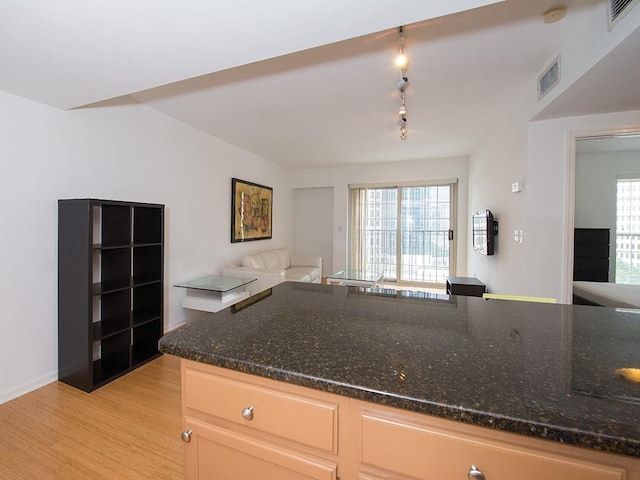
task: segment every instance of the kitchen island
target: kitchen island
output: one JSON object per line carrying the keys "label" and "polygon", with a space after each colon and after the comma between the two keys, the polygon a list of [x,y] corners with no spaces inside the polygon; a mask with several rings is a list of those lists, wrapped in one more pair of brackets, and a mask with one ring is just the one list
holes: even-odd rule
{"label": "kitchen island", "polygon": [[[247,307],[232,308],[172,332],[161,339],[160,350],[183,358],[184,441],[199,433],[193,426],[208,428],[209,435],[200,436],[197,449],[187,445],[187,472],[209,471],[219,464],[202,464],[205,446],[223,445],[226,459],[231,449],[264,459],[300,457],[312,473],[287,477],[280,469],[273,474],[280,478],[337,478],[340,465],[340,479],[425,478],[432,464],[437,478],[478,478],[503,468],[541,468],[553,473],[530,478],[568,478],[640,478],[640,385],[619,375],[622,368],[640,368],[640,315],[638,311],[596,307],[525,303],[430,294],[287,282],[274,287],[272,293]],[[500,458],[500,465],[455,465],[453,459],[441,461],[447,452],[460,450],[454,457]],[[275,410],[284,404],[285,412],[271,425],[252,402]],[[404,452],[417,448],[418,465],[395,465]],[[233,464],[225,474],[209,478],[232,478]],[[243,408],[227,403],[247,399]],[[449,447],[429,459],[443,444]],[[518,478],[529,478],[527,472],[518,471]],[[294,418],[292,426],[282,417]],[[299,471],[295,465],[281,468]],[[245,449],[249,437],[255,442]],[[456,476],[464,468],[465,477]]]}

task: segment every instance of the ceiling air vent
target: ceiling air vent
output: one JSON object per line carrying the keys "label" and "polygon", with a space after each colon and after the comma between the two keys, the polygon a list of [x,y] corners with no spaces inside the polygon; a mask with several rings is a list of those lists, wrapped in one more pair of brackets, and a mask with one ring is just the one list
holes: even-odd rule
{"label": "ceiling air vent", "polygon": [[640,0],[609,0],[608,5],[608,9],[609,29],[611,30],[624,16],[627,13],[636,5],[638,4]]}
{"label": "ceiling air vent", "polygon": [[556,85],[557,85],[560,79],[560,57],[558,56],[553,62],[538,79],[538,99],[540,99],[547,93]]}

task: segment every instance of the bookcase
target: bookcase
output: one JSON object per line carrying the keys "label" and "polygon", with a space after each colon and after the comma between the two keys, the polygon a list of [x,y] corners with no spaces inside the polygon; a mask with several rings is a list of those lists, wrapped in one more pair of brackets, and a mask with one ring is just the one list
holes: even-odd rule
{"label": "bookcase", "polygon": [[89,392],[130,371],[160,355],[156,344],[163,334],[164,205],[93,199],[66,199],[58,201],[58,370],[59,380],[80,389]]}

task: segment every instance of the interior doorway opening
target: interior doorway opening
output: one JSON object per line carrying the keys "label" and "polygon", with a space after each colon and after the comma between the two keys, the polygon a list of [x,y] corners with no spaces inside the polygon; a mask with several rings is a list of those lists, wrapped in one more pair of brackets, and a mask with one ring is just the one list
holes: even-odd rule
{"label": "interior doorway opening", "polygon": [[[569,290],[575,303],[583,303],[582,295],[592,295],[586,289],[617,289],[616,285],[629,285],[638,275],[633,274],[637,265],[640,272],[640,132],[623,131],[574,136],[574,155],[570,158],[569,169],[574,184],[569,184],[569,197],[573,202],[568,212],[569,224],[569,264],[568,268]],[[577,271],[585,265],[584,245],[578,245],[578,236],[585,234],[607,232],[608,241],[599,247],[601,253],[591,253],[595,258],[587,258],[587,265],[598,266],[605,269],[603,275],[591,285],[582,285],[592,280],[577,279]],[[595,304],[605,304],[609,306],[629,307],[624,303],[617,304],[612,293],[610,298],[596,299]]]}

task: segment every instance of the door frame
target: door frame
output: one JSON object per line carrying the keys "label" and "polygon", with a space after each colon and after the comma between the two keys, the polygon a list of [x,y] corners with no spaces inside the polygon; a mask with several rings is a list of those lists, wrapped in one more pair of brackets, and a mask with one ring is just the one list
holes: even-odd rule
{"label": "door frame", "polygon": [[565,173],[566,178],[565,189],[565,222],[564,243],[565,265],[562,285],[563,291],[560,293],[567,303],[572,303],[573,295],[574,238],[575,218],[575,185],[576,163],[577,141],[581,139],[600,138],[612,138],[629,135],[640,135],[640,124],[639,126],[570,131],[568,137],[568,152]]}

